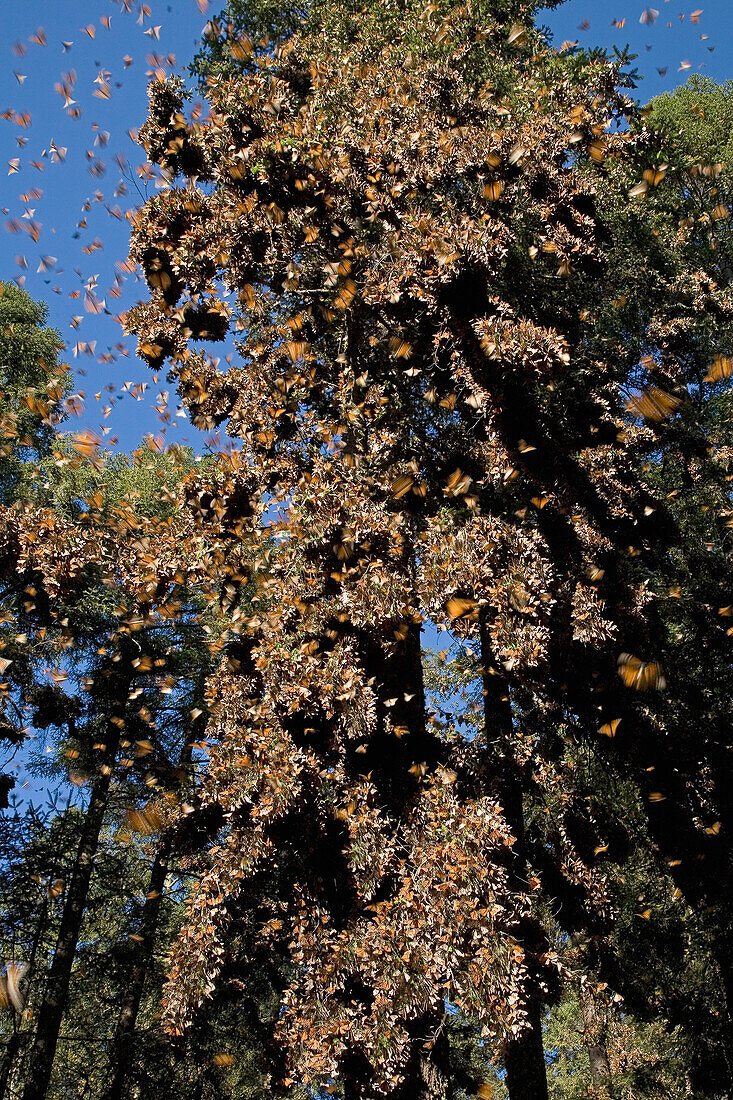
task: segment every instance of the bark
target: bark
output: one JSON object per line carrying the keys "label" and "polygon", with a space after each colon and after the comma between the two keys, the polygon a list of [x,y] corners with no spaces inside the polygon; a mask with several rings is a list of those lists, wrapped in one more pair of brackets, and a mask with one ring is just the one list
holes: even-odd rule
{"label": "bark", "polygon": [[24,1034],[19,1030],[14,1030],[11,1034],[7,1044],[0,1069],[0,1100],[4,1100],[7,1092],[13,1069],[14,1064],[22,1045]]}
{"label": "bark", "polygon": [[116,670],[107,670],[109,674],[106,688],[114,699],[106,726],[106,747],[99,772],[94,780],[79,845],[64,905],[57,942],[37,1020],[36,1032],[30,1055],[23,1100],[46,1100],[62,1018],[68,998],[71,973],[86,905],[94,861],[107,808],[113,767],[120,738],[120,727],[116,722],[122,721],[129,693],[132,676]]}
{"label": "bark", "polygon": [[[123,997],[113,1040],[106,1086],[100,1100],[120,1100],[125,1094],[132,1063],[132,1047],[139,1010],[154,951],[161,903],[172,850],[172,836],[170,832],[161,836],[151,870],[147,893],[137,934],[139,938],[130,970],[129,981]],[[194,721],[194,726],[180,753],[177,770],[186,769],[191,763],[193,743],[204,733],[207,720],[205,714]]]}
{"label": "bark", "polygon": [[595,1095],[607,1096],[610,1100],[614,1100],[613,1084],[610,1063],[607,1050],[608,1010],[606,1006],[600,1003],[588,986],[583,986],[580,991],[580,998],[584,1033],[590,1068],[591,1079]]}
{"label": "bark", "polygon": [[506,1082],[509,1093],[510,1100],[548,1100],[548,1091],[542,1033],[542,1000],[536,995],[527,1006],[530,1026],[514,1041],[507,1043],[505,1055]]}
{"label": "bark", "polygon": [[436,1039],[430,1047],[426,1049],[423,1039],[415,1039],[405,1083],[399,1094],[399,1100],[452,1100],[453,1092],[450,1062],[450,1046],[446,1029],[441,1021]]}
{"label": "bark", "polygon": [[119,1100],[124,1095],[132,1060],[131,1050],[137,1018],[146,980],[152,957],[161,902],[170,855],[170,839],[164,838],[159,847],[151,871],[148,893],[145,902],[138,933],[141,937],[130,971],[130,978],[122,1002],[112,1045],[108,1083],[102,1095],[102,1100]]}
{"label": "bark", "polygon": [[[494,662],[487,620],[484,615],[481,622],[481,645],[483,672],[484,719],[486,743],[498,742],[497,775],[500,801],[506,821],[515,839],[511,852],[509,868],[509,886],[518,892],[527,892],[529,875],[524,822],[522,780],[512,752],[513,725],[509,686],[505,677]],[[548,1092],[542,1033],[543,996],[537,975],[532,974],[532,957],[541,947],[537,928],[529,925],[516,931],[516,938],[527,954],[530,965],[529,979],[525,987],[525,1007],[529,1024],[518,1037],[507,1042],[505,1056],[506,1082],[511,1100],[547,1100]]]}

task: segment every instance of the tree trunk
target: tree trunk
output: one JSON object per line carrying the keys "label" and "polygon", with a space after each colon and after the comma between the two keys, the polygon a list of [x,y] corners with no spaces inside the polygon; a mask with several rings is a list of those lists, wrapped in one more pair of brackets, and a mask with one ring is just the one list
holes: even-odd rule
{"label": "tree trunk", "polygon": [[[14,1064],[28,1036],[28,1031],[22,1031],[22,1018],[18,1021],[14,1009],[13,1014],[13,1032],[8,1042],[0,1071],[0,1100],[4,1100],[6,1093],[11,1093]],[[30,956],[28,960],[28,983],[32,980],[33,970],[39,946],[45,933],[49,907],[48,893],[44,898],[34,935]],[[26,1004],[29,1002],[26,996]]]}
{"label": "tree trunk", "polygon": [[[148,889],[139,926],[137,933],[140,937],[130,971],[129,981],[122,1002],[113,1040],[106,1085],[101,1100],[121,1100],[125,1092],[127,1081],[132,1065],[132,1045],[138,1014],[153,953],[161,903],[171,854],[172,836],[170,832],[162,834],[151,870]],[[207,716],[203,713],[194,720],[192,729],[182,748],[177,766],[178,770],[187,768],[191,764],[193,743],[202,736],[206,728]]]}
{"label": "tree trunk", "polygon": [[94,781],[80,841],[63,910],[59,932],[42,1002],[38,1013],[35,1037],[31,1050],[23,1100],[46,1100],[61,1023],[68,996],[71,973],[84,914],[95,857],[108,803],[112,772],[120,737],[120,729],[129,693],[132,675],[110,669],[108,690],[113,689],[114,703],[106,725],[106,748],[103,754],[102,766]]}
{"label": "tree trunk", "polygon": [[101,1100],[122,1100],[131,1065],[131,1048],[139,1009],[152,956],[159,913],[168,866],[171,846],[169,837],[164,837],[158,848],[151,871],[148,890],[138,933],[141,938],[130,971],[130,977],[122,1002],[112,1045],[108,1081]]}
{"label": "tree trunk", "polygon": [[[524,823],[522,781],[513,753],[513,721],[508,682],[494,662],[488,623],[484,614],[480,625],[484,708],[484,722],[487,745],[498,741],[497,766],[498,793],[505,819],[515,839],[510,855],[509,874],[509,887],[521,893],[527,893],[529,874]],[[516,932],[517,940],[527,953],[530,970],[529,980],[525,986],[525,1008],[529,1024],[518,1037],[507,1042],[505,1056],[506,1082],[511,1100],[547,1100],[548,1092],[542,1033],[543,996],[536,976],[532,974],[532,958],[541,946],[538,937],[539,928],[528,926]]]}
{"label": "tree trunk", "polygon": [[595,1095],[607,1097],[614,1100],[613,1084],[610,1063],[607,1050],[608,1010],[606,1006],[600,1003],[588,985],[582,985],[580,992],[580,998],[584,1036],[589,1060],[591,1079]]}
{"label": "tree trunk", "polygon": [[528,1006],[529,1025],[516,1040],[506,1044],[505,1059],[506,1081],[510,1100],[548,1100],[548,1091],[542,1032],[542,1001],[536,994]]}
{"label": "tree trunk", "polygon": [[447,1036],[444,1031],[430,1050],[421,1049],[417,1052],[415,1072],[412,1081],[407,1083],[412,1086],[409,1095],[417,1100],[451,1100],[453,1093],[450,1069],[450,1050]]}
{"label": "tree trunk", "polygon": [[[412,771],[413,764],[426,763],[430,770],[441,762],[446,745],[426,723],[426,713],[420,625],[412,623],[397,652],[386,655],[384,649],[365,641],[364,662],[366,671],[379,685],[382,730],[372,736],[359,768],[370,772],[374,784],[378,787],[382,803],[398,821],[419,794],[420,786]],[[443,1014],[426,1015],[410,1024],[411,1046],[404,1083],[392,1100],[452,1100],[453,1088],[450,1067],[450,1044]],[[345,1070],[345,1100],[359,1100],[372,1095],[370,1068],[365,1060],[354,1059]],[[392,724],[406,731],[397,739],[385,721],[387,713]],[[387,698],[391,700],[389,712],[385,708]],[[433,1046],[424,1045],[434,1038]]]}
{"label": "tree trunk", "polygon": [[20,1030],[14,1030],[11,1034],[7,1044],[0,1069],[0,1100],[4,1100],[9,1084],[14,1064],[21,1047],[24,1036]]}
{"label": "tree trunk", "polygon": [[[406,1073],[406,1079],[395,1100],[452,1100],[453,1088],[450,1061],[450,1046],[444,1019],[438,1022],[434,1019],[422,1022],[418,1029],[420,1036],[413,1039],[412,1050]],[[437,1035],[431,1047],[425,1048],[425,1037],[432,1029]]]}

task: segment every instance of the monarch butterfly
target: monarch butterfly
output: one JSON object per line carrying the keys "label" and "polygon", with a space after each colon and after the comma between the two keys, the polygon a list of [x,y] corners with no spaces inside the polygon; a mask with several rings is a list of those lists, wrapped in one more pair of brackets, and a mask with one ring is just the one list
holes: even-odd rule
{"label": "monarch butterfly", "polygon": [[156,832],[160,829],[162,822],[162,815],[159,807],[148,805],[141,810],[135,809],[128,810],[124,818],[124,825],[143,836],[148,836]]}
{"label": "monarch butterfly", "polygon": [[396,479],[392,487],[392,494],[394,499],[399,499],[405,495],[412,487],[414,483],[414,478],[409,475],[402,475]]}
{"label": "monarch butterfly", "polygon": [[721,355],[716,356],[705,377],[705,381],[714,382],[720,381],[729,377],[733,374],[733,358]]}
{"label": "monarch butterfly", "polygon": [[454,597],[447,601],[446,608],[449,616],[453,619],[468,615],[475,616],[477,609],[477,602],[473,599]]}
{"label": "monarch butterfly", "polygon": [[679,399],[654,386],[632,397],[627,404],[627,410],[638,414],[646,419],[659,422],[674,414],[681,403]]}
{"label": "monarch butterfly", "polygon": [[645,662],[637,657],[627,653],[622,653],[618,659],[618,673],[626,686],[641,691],[652,689],[663,690],[667,684],[661,665],[656,661]]}
{"label": "monarch butterfly", "polygon": [[503,192],[504,188],[504,181],[500,180],[494,180],[483,184],[483,197],[492,200],[497,200]]}
{"label": "monarch butterfly", "polygon": [[0,1008],[11,1008],[17,1012],[23,1012],[25,998],[20,989],[20,984],[29,968],[29,964],[24,962],[6,961],[5,975],[0,978]]}

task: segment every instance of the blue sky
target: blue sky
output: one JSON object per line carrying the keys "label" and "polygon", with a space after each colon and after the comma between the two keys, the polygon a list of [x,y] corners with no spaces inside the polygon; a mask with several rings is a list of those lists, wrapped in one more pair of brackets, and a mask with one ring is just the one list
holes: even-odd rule
{"label": "blue sky", "polygon": [[[636,96],[643,102],[686,81],[690,74],[699,73],[723,82],[733,77],[733,4],[728,0],[701,0],[695,3],[676,0],[567,0],[555,12],[545,14],[544,22],[552,27],[557,45],[566,40],[577,41],[581,46],[600,45],[610,50],[614,45],[622,47],[628,44],[639,57],[635,63],[641,76]],[[647,22],[640,22],[641,15],[649,10],[652,14]]]}
{"label": "blue sky", "polygon": [[[66,357],[74,368],[86,407],[79,423],[93,427],[109,442],[131,450],[146,432],[158,433],[164,426],[154,408],[164,384],[156,386],[148,369],[133,356],[134,341],[125,339],[115,316],[143,295],[141,284],[120,269],[128,252],[129,226],[123,215],[155,189],[136,172],[145,158],[128,133],[145,122],[148,82],[155,69],[180,70],[193,56],[206,19],[195,0],[129,5],[109,0],[23,0],[12,20],[5,20],[0,48],[0,114],[10,108],[16,116],[0,120],[3,155],[0,171],[0,204],[5,232],[0,278],[25,277],[25,287],[33,296],[48,301],[51,321],[67,343]],[[196,437],[184,419],[174,417],[178,405],[172,399],[166,438]],[[30,40],[42,26],[46,46]],[[146,384],[145,392],[135,391],[129,384]],[[103,302],[102,313],[89,312]],[[17,158],[19,170],[8,173]]]}
{"label": "blue sky", "polygon": [[[115,316],[145,293],[133,275],[123,271],[129,234],[125,213],[154,191],[154,184],[141,178],[142,152],[129,135],[146,120],[147,84],[154,69],[181,71],[193,57],[208,15],[219,9],[219,0],[207,11],[206,0],[22,0],[4,22],[0,44],[0,160],[0,231],[4,238],[0,261],[0,279],[20,278],[33,297],[48,301],[51,321],[67,344],[65,356],[74,368],[80,411],[78,425],[95,429],[110,446],[132,450],[148,432],[167,441],[189,441],[200,450],[206,441],[178,412],[174,391],[165,402],[165,378],[157,380],[133,354],[134,341],[124,338]],[[642,78],[636,95],[644,102],[699,72],[721,81],[733,77],[733,3],[729,0],[697,0],[696,4],[669,0],[571,0],[543,16],[559,44],[566,40],[586,46],[631,46]]]}

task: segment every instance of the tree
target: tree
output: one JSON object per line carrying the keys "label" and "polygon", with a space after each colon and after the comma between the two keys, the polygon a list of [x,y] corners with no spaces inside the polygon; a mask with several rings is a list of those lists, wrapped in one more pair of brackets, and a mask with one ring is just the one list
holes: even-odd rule
{"label": "tree", "polygon": [[[635,211],[608,213],[617,225],[626,218],[617,270],[627,289],[619,300],[622,332],[638,358],[629,405],[645,424],[639,435],[639,464],[655,496],[666,500],[679,532],[674,546],[652,571],[649,587],[655,589],[670,690],[657,716],[674,740],[677,771],[683,774],[701,825],[713,839],[706,852],[667,837],[660,846],[682,891],[702,921],[728,1005],[722,1037],[714,1023],[700,1026],[696,1088],[712,1088],[730,1076],[733,1059],[733,1013],[731,1009],[729,876],[731,863],[729,783],[732,742],[727,700],[730,692],[730,641],[726,621],[731,544],[729,536],[730,360],[731,345],[730,188],[725,163],[730,142],[730,88],[694,77],[686,86],[653,101],[645,111],[645,123],[634,128],[638,155]],[[728,1069],[719,1065],[724,1050]],[[706,1040],[716,1032],[719,1045]],[[700,737],[701,715],[706,726]]]}
{"label": "tree", "polygon": [[23,975],[16,998],[3,997],[3,1008],[10,1010],[3,1022],[9,1025],[0,1073],[0,1096],[4,1096],[11,1083],[26,1035],[22,1029],[29,987],[33,982],[36,966],[43,966],[47,939],[52,930],[56,900],[63,887],[63,881],[69,862],[70,847],[76,840],[69,814],[51,823],[48,815],[41,815],[32,807],[22,817],[17,813],[2,819],[2,861],[7,873],[4,877],[5,888],[2,900],[2,944],[6,966]]}
{"label": "tree", "polygon": [[[108,1068],[115,1072],[116,1024],[136,976],[140,948],[141,916],[145,913],[156,854],[165,836],[129,832],[130,792],[121,784],[113,794],[97,852],[49,1089],[49,1096],[100,1097],[106,1089]],[[266,977],[250,990],[253,1005],[251,1019],[225,988],[217,999],[211,1018],[194,1030],[184,1049],[173,1046],[159,1028],[159,999],[165,973],[165,955],[183,914],[185,892],[190,873],[181,870],[182,835],[176,837],[177,850],[159,903],[136,1025],[126,1049],[126,1094],[150,1095],[163,1089],[190,1100],[198,1096],[264,1098],[269,1095],[260,1071],[261,1041],[254,1020],[275,1010],[279,1001],[268,1002]],[[3,957],[34,961],[21,986],[28,1010],[32,1013],[42,992],[42,974],[56,942],[58,924],[84,818],[77,807],[41,818],[9,817],[2,822],[3,887],[0,902]],[[9,1054],[14,1048],[11,1096],[22,1092],[33,1022],[5,1010],[0,1016],[5,1053],[2,1070],[10,1070]],[[232,970],[228,978],[234,983],[238,975]]]}
{"label": "tree", "polygon": [[[57,332],[45,326],[47,307],[33,301],[27,293],[8,283],[0,282],[0,451],[2,463],[0,475],[0,507],[2,511],[2,549],[0,553],[1,599],[4,604],[15,599],[17,578],[13,572],[12,543],[8,538],[5,510],[24,494],[25,488],[22,484],[29,471],[29,459],[49,454],[54,434],[54,425],[64,418],[64,399],[70,388],[68,366],[60,363],[58,358],[62,345]],[[2,651],[0,673],[4,677],[11,665],[10,681],[25,682],[30,673],[3,619],[7,613],[3,611],[0,615],[0,647]],[[3,689],[0,715],[0,740],[16,746],[23,736],[18,710],[7,681]],[[0,806],[7,806],[7,797],[15,782],[11,776],[3,774],[0,778]]]}
{"label": "tree", "polygon": [[[212,984],[227,896],[263,861],[283,857],[279,821],[297,820],[302,846],[292,874],[318,924],[311,928],[283,898],[299,972],[281,1026],[302,1072],[321,1079],[343,1072],[355,1097],[376,1087],[448,1094],[441,1002],[445,995],[504,1031],[514,1094],[541,1096],[546,1088],[538,1021],[552,972],[550,944],[529,908],[530,874],[523,827],[522,782],[530,760],[541,760],[551,781],[558,724],[589,731],[618,720],[617,637],[629,639],[618,668],[628,689],[661,686],[660,665],[632,653],[645,640],[631,574],[618,554],[651,540],[651,498],[644,495],[619,430],[625,422],[618,387],[628,370],[608,356],[606,333],[583,324],[604,303],[604,227],[595,212],[594,185],[585,165],[624,145],[602,135],[631,105],[616,88],[620,70],[599,57],[558,59],[527,24],[512,24],[497,6],[428,10],[383,6],[329,18],[261,57],[247,33],[228,37],[223,48],[248,61],[241,80],[210,80],[211,122],[186,121],[180,87],[156,83],[141,140],[164,174],[188,178],[147,204],[134,228],[132,256],[142,263],[153,297],[127,316],[152,367],[170,359],[183,399],[203,426],[221,423],[242,440],[251,492],[223,531],[256,529],[263,498],[282,503],[282,541],[269,555],[262,588],[279,599],[250,618],[235,680],[224,679],[208,798],[243,823],[240,839],[222,844],[210,885],[204,882],[177,955],[170,988],[172,1028],[179,1028]],[[433,727],[423,699],[419,622],[449,616],[457,630],[480,635],[485,697],[485,754],[478,761]],[[455,820],[477,836],[488,793],[498,798],[513,845],[503,844],[501,820],[492,821],[482,844],[496,878],[491,908],[506,915],[483,926],[487,952],[514,942],[516,967],[500,992],[474,989],[464,937],[474,918],[456,902],[452,917],[438,900],[441,892],[482,898],[478,883],[460,877],[474,857],[436,849],[434,835]],[[241,329],[243,362],[222,375],[190,342],[222,337],[232,316]],[[656,734],[627,690],[623,742],[664,761]],[[431,944],[428,958],[395,947],[404,910]],[[435,902],[406,905],[429,887],[412,875],[442,866]],[[338,868],[343,847],[350,859],[327,890],[319,860]],[[362,865],[360,831],[366,830],[375,851],[370,868]],[[439,954],[443,936],[456,956],[452,966]],[[391,955],[403,969],[369,970]],[[391,870],[398,836],[408,857]],[[394,1015],[378,1017],[386,987]],[[320,985],[332,994],[327,1010],[314,994]],[[433,1041],[427,1063],[416,1036]],[[263,761],[264,729],[276,736]],[[220,494],[220,512],[231,512],[229,494]]]}
{"label": "tree", "polygon": [[[198,619],[200,596],[191,597],[186,585],[195,577],[195,567],[185,576],[186,554],[195,551],[174,518],[176,482],[166,487],[165,478],[180,478],[180,468],[169,454],[158,461],[141,451],[135,464],[117,461],[106,468],[75,444],[65,452],[63,443],[46,469],[39,501],[25,505],[15,522],[16,570],[32,587],[37,600],[20,610],[25,631],[20,640],[30,654],[39,647],[58,662],[51,684],[34,684],[26,689],[25,705],[32,705],[35,728],[55,727],[61,731],[64,752],[81,782],[91,781],[74,865],[65,893],[56,944],[36,1016],[37,1024],[23,1093],[27,1097],[46,1095],[99,842],[107,818],[116,770],[137,769],[149,787],[171,782],[191,726],[190,710],[201,697],[195,686],[205,678],[207,643]],[[74,692],[62,690],[68,680]],[[65,510],[65,492],[72,507]]]}
{"label": "tree", "polygon": [[3,445],[3,465],[0,486],[0,503],[7,506],[17,498],[29,460],[49,453],[53,444],[55,425],[63,420],[65,413],[64,399],[70,391],[69,366],[59,362],[59,352],[64,348],[58,332],[46,326],[47,307],[32,300],[26,292],[9,283],[0,282],[0,417]]}
{"label": "tree", "polygon": [[[133,906],[124,980],[118,989],[122,1008],[109,1049],[110,1067],[107,1085],[111,1095],[122,1094],[126,1077],[140,1072],[133,1032],[149,975],[167,870],[181,828],[164,822],[171,809],[166,797],[181,796],[193,773],[192,742],[206,717],[203,688],[217,644],[217,624],[191,555],[197,555],[185,520],[176,522],[181,488],[194,463],[191,455],[177,447],[161,455],[143,446],[134,456],[102,456],[91,433],[59,435],[64,387],[51,373],[50,352],[58,350],[56,334],[32,329],[44,312],[11,287],[3,299],[10,311],[5,334],[15,373],[7,379],[2,425],[15,476],[7,481],[5,527],[7,585],[4,630],[14,657],[6,701],[14,707],[20,739],[31,728],[56,731],[56,750],[74,783],[92,786],[81,813],[72,814],[74,856],[62,872],[65,855],[54,847],[61,833],[52,830],[47,851],[57,872],[27,887],[44,899],[38,921],[15,909],[16,894],[36,860],[28,848],[12,869],[17,884],[6,917],[12,924],[12,948],[5,955],[23,970],[36,1029],[31,1051],[27,1051],[30,1029],[12,1003],[11,1032],[3,1061],[3,1090],[12,1077],[30,1095],[43,1095],[60,1080],[61,1065],[51,1079],[62,1022],[73,1018],[77,1000],[98,995],[87,986],[76,992],[89,948],[82,945],[83,930],[99,903],[101,869],[111,821],[126,810],[133,831],[160,833],[137,930]],[[106,1076],[98,1061],[105,1032],[91,1039],[89,1066],[98,1086]],[[32,390],[38,374],[48,384],[42,400]],[[38,366],[31,356],[48,352],[48,360]],[[25,378],[21,370],[22,355],[30,356]],[[108,1022],[108,1005],[97,1019]],[[16,930],[31,939],[24,946]]]}

